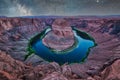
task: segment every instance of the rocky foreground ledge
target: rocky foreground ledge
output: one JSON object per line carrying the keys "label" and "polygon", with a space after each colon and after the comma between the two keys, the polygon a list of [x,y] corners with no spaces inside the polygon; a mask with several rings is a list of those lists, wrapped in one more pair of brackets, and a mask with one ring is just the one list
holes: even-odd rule
{"label": "rocky foreground ledge", "polygon": [[120,80],[120,59],[119,59],[115,61],[109,66],[104,69],[102,70],[104,71],[99,72],[99,75],[89,76],[85,79],[83,79],[78,75],[73,72],[72,71],[70,66],[66,64],[65,64],[61,66],[58,64],[54,62],[47,64],[39,65],[35,67],[33,67],[33,66],[29,64],[25,65],[25,64],[19,61],[14,59],[10,56],[8,55],[4,52],[0,51],[0,80]]}
{"label": "rocky foreground ledge", "polygon": [[[98,45],[92,49],[91,48],[90,54],[85,62],[81,64],[77,63],[72,64],[68,65],[62,65],[67,67],[63,68],[56,63],[54,65],[58,65],[61,70],[61,71],[57,68],[59,67],[53,66],[50,65],[55,63],[49,63],[46,61],[35,55],[33,55],[30,57],[25,61],[24,62],[24,58],[27,53],[27,49],[28,43],[31,38],[38,33],[39,33],[45,29],[49,26],[51,26],[53,22],[56,18],[7,18],[0,18],[0,50],[3,52],[0,52],[2,57],[0,59],[1,64],[0,71],[1,69],[0,76],[5,77],[9,80],[15,77],[15,80],[20,79],[25,80],[38,80],[39,74],[39,72],[41,77],[41,69],[44,75],[39,79],[49,78],[47,79],[50,80],[51,76],[55,77],[56,76],[60,77],[64,77],[64,79],[62,78],[61,80],[67,80],[74,79],[72,80],[79,79],[77,80],[83,79],[94,80],[111,80],[109,79],[119,80],[119,76],[120,70],[119,72],[120,46],[120,18],[118,15],[118,18],[113,18],[107,17],[103,18],[97,17],[92,18],[90,17],[76,17],[78,18],[73,17],[69,17],[63,18],[68,21],[69,21],[71,26],[75,26],[76,28],[86,32],[90,34],[95,40]],[[26,64],[30,63],[36,67],[33,67]],[[70,73],[70,76],[66,75],[66,73]],[[3,64],[6,64],[7,62],[7,67]],[[59,80],[61,79],[59,77],[58,80]],[[62,73],[66,72],[65,73],[65,74]],[[0,79],[4,80],[1,78],[0,78]],[[11,76],[10,78],[8,77]]]}

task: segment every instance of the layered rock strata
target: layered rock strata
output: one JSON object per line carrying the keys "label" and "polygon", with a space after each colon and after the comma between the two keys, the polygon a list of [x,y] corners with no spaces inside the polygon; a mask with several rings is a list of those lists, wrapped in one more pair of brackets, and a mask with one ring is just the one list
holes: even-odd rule
{"label": "layered rock strata", "polygon": [[[95,40],[98,45],[92,49],[91,48],[90,54],[88,57],[87,61],[81,64],[77,63],[72,64],[66,66],[70,66],[70,70],[73,72],[71,73],[76,75],[73,76],[79,76],[76,78],[80,79],[83,78],[87,79],[88,78],[87,77],[96,75],[98,77],[102,77],[98,75],[105,69],[108,68],[110,69],[107,71],[113,71],[109,67],[112,63],[116,62],[116,60],[120,59],[120,23],[120,18],[119,16],[117,17],[65,17],[64,19],[68,21],[69,21],[71,26],[74,26],[80,30],[84,31],[90,34]],[[53,21],[57,18],[31,18],[33,19],[27,18],[10,18],[4,17],[6,18],[0,18],[0,50],[4,51],[5,53],[1,53],[3,54],[7,53],[8,54],[12,56],[15,60],[17,60],[21,61],[25,63],[32,63],[33,65],[44,64],[49,68],[51,68],[46,65],[48,64],[46,61],[35,55],[30,56],[26,61],[24,61],[24,57],[27,53],[27,51],[26,49],[28,45],[29,40],[35,35],[40,32],[47,28],[47,25],[52,25]],[[69,70],[67,69],[65,69],[69,72],[64,72],[66,73],[70,73]],[[59,76],[59,73],[56,73],[57,76]],[[44,71],[46,71],[42,68],[44,67],[40,68]],[[30,68],[31,72],[33,71]],[[2,62],[5,60],[1,60]],[[118,64],[116,67],[119,66]],[[105,75],[106,77],[108,76],[106,75]],[[118,78],[114,79],[116,80]],[[50,77],[52,74],[51,72],[51,74]],[[36,79],[31,79],[34,80]]]}
{"label": "layered rock strata", "polygon": [[53,22],[52,26],[52,30],[46,34],[46,35],[42,40],[43,44],[48,47],[57,51],[61,51],[69,48],[73,45],[75,41],[74,40],[74,34],[70,25],[66,20],[62,19],[57,19]]}
{"label": "layered rock strata", "polygon": [[79,75],[74,73],[72,70],[71,66],[66,64],[65,64],[61,66],[58,64],[54,62],[47,64],[38,65],[34,67],[32,65],[28,64],[27,65],[23,63],[20,61],[14,59],[10,56],[5,53],[6,52],[0,51],[0,80],[120,80],[120,59],[118,59],[111,64],[112,65],[106,66],[107,67],[103,69],[103,70],[99,72],[99,75],[89,76],[84,79],[80,76]]}

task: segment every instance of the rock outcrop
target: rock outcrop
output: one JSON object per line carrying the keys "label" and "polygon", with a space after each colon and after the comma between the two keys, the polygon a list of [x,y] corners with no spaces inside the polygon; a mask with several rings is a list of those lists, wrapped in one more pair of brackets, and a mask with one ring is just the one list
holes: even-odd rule
{"label": "rock outcrop", "polygon": [[74,40],[74,35],[72,29],[70,25],[66,20],[62,19],[57,19],[53,22],[52,26],[52,30],[49,32],[47,34],[42,40],[43,44],[46,46],[55,50],[60,51],[67,49],[73,45],[75,41]]}
{"label": "rock outcrop", "polygon": [[99,75],[94,75],[94,77],[90,77],[87,79],[96,80],[120,80],[120,59],[118,60],[117,60],[111,65],[107,67],[101,72],[100,71]]}
{"label": "rock outcrop", "polygon": [[35,67],[31,66],[33,65],[28,64],[26,65],[23,63],[14,59],[10,56],[5,53],[6,52],[0,51],[0,80],[68,80],[73,77],[72,76],[70,69],[65,65],[61,67],[60,66],[60,65],[54,62],[52,63],[39,65]]}
{"label": "rock outcrop", "polygon": [[6,52],[0,51],[0,80],[120,80],[120,59],[119,59],[115,61],[109,66],[108,66],[101,71],[100,70],[99,75],[89,76],[85,79],[81,78],[78,74],[76,74],[73,72],[71,67],[70,66],[70,65],[65,64],[61,66],[58,64],[54,62],[48,64],[44,64],[33,67],[32,65],[28,64],[26,65],[23,63],[14,59],[10,56],[5,53]]}
{"label": "rock outcrop", "polygon": [[[118,16],[117,18],[105,17],[96,17],[92,18],[86,17],[65,17],[64,19],[70,22],[70,26],[73,26],[77,28],[90,34],[95,40],[97,44],[97,46],[92,49],[91,50],[87,60],[83,63],[82,64],[76,63],[69,65],[68,65],[63,68],[61,67],[57,68],[57,73],[54,67],[48,67],[49,64],[49,66],[52,65],[48,63],[44,60],[37,56],[33,55],[29,57],[30,58],[25,61],[24,62],[24,57],[27,53],[26,49],[29,41],[31,37],[32,37],[37,33],[39,33],[48,27],[45,25],[52,25],[53,21],[57,18],[31,18],[33,19],[27,18],[10,18],[4,17],[6,18],[0,18],[0,50],[5,51],[1,53],[3,54],[5,53],[11,55],[13,62],[17,62],[15,61],[18,60],[19,60],[17,64],[15,63],[14,63],[18,70],[16,74],[14,75],[19,77],[19,72],[21,76],[21,74],[23,74],[21,78],[21,79],[26,80],[24,79],[30,80],[30,78],[33,80],[38,80],[39,77],[42,80],[45,77],[49,79],[50,79],[50,76],[54,74],[58,77],[58,75],[63,76],[65,80],[67,78],[68,80],[73,79],[73,80],[78,79],[80,80],[82,78],[90,80],[92,78],[96,80],[98,78],[102,79],[100,75],[99,77],[99,73],[101,75],[103,74],[100,72],[104,72],[105,78],[103,79],[110,79],[108,78],[107,78],[109,74],[105,75],[107,73],[105,73],[108,69],[108,74],[110,70],[111,71],[110,76],[113,70],[114,71],[113,78],[114,76],[116,77],[117,76],[116,71],[115,69],[111,69],[111,66],[109,69],[109,66],[113,65],[116,60],[120,59],[120,34],[119,27],[120,17]],[[12,76],[12,74],[8,74],[6,73],[10,73],[6,71],[4,73],[2,68],[0,72],[0,74],[2,76],[0,79],[6,79],[8,75],[9,76],[11,76],[7,79],[11,79],[15,76]],[[19,63],[21,61],[27,64],[30,63],[32,63],[32,65],[39,65],[39,67],[25,67],[26,65],[22,63],[23,66],[20,67],[20,69],[22,68],[23,69],[19,71],[18,66],[20,66]],[[7,63],[5,61],[6,60],[10,58],[8,57],[6,58],[1,58],[1,65],[4,66],[3,63]],[[9,59],[7,65],[7,66],[11,66],[10,61]],[[118,77],[114,79],[116,80],[119,79]],[[120,65],[114,65],[117,67]],[[45,76],[41,77],[39,76],[43,75]],[[11,69],[13,70],[12,72],[14,72],[12,67]],[[61,72],[63,73],[59,73],[59,71]],[[25,69],[25,71],[24,72],[24,67]],[[42,72],[39,72],[41,71],[42,69]],[[42,73],[43,71],[44,73],[44,74]],[[93,77],[88,77],[91,76]],[[50,75],[49,73],[50,71]]]}
{"label": "rock outcrop", "polygon": [[23,63],[13,59],[12,57],[11,59],[11,56],[5,54],[7,53],[0,51],[0,80],[16,80],[14,79],[18,80],[16,79],[18,78],[22,75],[24,70],[25,70],[25,65]]}

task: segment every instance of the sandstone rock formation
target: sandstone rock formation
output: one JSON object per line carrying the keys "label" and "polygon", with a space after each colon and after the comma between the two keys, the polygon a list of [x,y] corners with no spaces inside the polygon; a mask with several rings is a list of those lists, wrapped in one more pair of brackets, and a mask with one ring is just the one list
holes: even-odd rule
{"label": "sandstone rock formation", "polygon": [[61,51],[66,49],[70,47],[74,44],[75,40],[74,42],[74,35],[72,29],[70,25],[66,20],[62,19],[57,19],[53,22],[52,26],[52,30],[49,32],[47,34],[42,40],[44,45],[50,48],[54,49],[58,51]]}
{"label": "sandstone rock formation", "polygon": [[18,78],[22,75],[23,71],[24,69],[25,71],[25,65],[23,63],[16,60],[15,60],[8,55],[5,54],[7,53],[0,51],[0,80],[16,80],[14,79],[18,80],[16,79]]}
{"label": "sandstone rock formation", "polygon": [[107,67],[101,72],[100,71],[99,75],[94,75],[94,77],[90,77],[87,79],[96,80],[120,80],[120,59],[118,60],[117,60],[111,65]]}
{"label": "sandstone rock formation", "polygon": [[99,75],[88,76],[88,77],[84,79],[79,76],[79,75],[74,73],[71,68],[70,65],[65,64],[61,66],[58,64],[54,62],[48,64],[44,64],[33,67],[33,66],[29,64],[25,65],[25,64],[19,61],[15,60],[5,53],[6,52],[0,51],[0,80],[120,80],[120,59],[119,59],[115,61],[109,66],[108,66],[101,71],[100,70]]}
{"label": "sandstone rock formation", "polygon": [[19,61],[15,60],[5,53],[6,52],[0,51],[0,80],[68,80],[71,78],[69,77],[70,75],[72,78],[72,73],[71,76],[69,72],[69,75],[65,74],[67,75],[64,74],[70,70],[66,69],[68,68],[64,66],[62,67],[60,67],[59,64],[55,63],[55,62],[47,64],[39,65],[35,67],[34,67],[30,65],[26,65],[23,63]]}
{"label": "sandstone rock formation", "polygon": [[[95,18],[89,17],[65,17],[65,20],[69,21],[71,26],[75,26],[77,28],[90,34],[95,40],[98,45],[92,49],[91,50],[87,60],[83,63],[82,64],[76,63],[69,65],[68,65],[64,67],[54,68],[58,65],[54,65],[55,67],[51,66],[51,64],[49,64],[44,60],[37,56],[37,58],[35,55],[28,57],[30,58],[26,60],[28,61],[23,61],[24,59],[24,57],[27,53],[26,49],[29,41],[31,37],[33,37],[36,33],[40,33],[42,31],[46,28],[47,28],[46,24],[48,25],[52,25],[52,22],[57,18],[47,18],[43,19],[39,18],[35,19],[37,18],[10,18],[4,17],[6,18],[0,18],[0,50],[5,51],[1,53],[3,53],[10,54],[13,59],[13,65],[15,64],[17,67],[18,71],[15,75],[19,77],[18,72],[20,73],[24,75],[20,78],[24,80],[26,79],[28,80],[32,79],[33,80],[38,80],[39,77],[41,80],[47,76],[48,76],[48,78],[53,74],[59,75],[62,76],[62,75],[69,80],[71,79],[76,80],[74,79],[83,80],[80,78],[85,78],[84,80],[93,80],[91,79],[96,80],[100,78],[102,80],[99,75],[102,75],[101,71],[102,73],[103,71],[107,72],[108,69],[108,73],[113,71],[114,72],[113,77],[116,76],[114,77],[118,76],[115,72],[117,71],[114,69],[109,68],[109,66],[113,65],[116,60],[120,59],[120,29],[119,31],[120,26],[119,21],[120,23],[120,17],[118,16],[117,18],[105,17],[93,17]],[[25,67],[25,72],[23,68],[19,71],[18,67],[19,66],[19,61],[21,61],[27,64],[27,63],[31,63],[34,65],[40,65],[37,67]],[[0,70],[2,70],[0,74],[2,77],[1,79],[3,80],[5,76],[4,77],[5,74],[12,76],[12,74],[7,74],[8,73],[7,71],[3,72],[3,69]],[[4,59],[8,59],[10,58],[8,57],[6,58],[1,58],[1,66],[4,63],[6,63]],[[105,77],[104,79],[110,79],[108,78],[107,78],[109,74],[107,74],[107,76],[105,72]],[[12,61],[8,60],[9,64],[8,62],[8,67],[12,65],[9,65],[11,62]],[[42,77],[40,77],[42,73],[43,71],[45,75]],[[17,65],[14,62],[16,62],[16,60],[19,60],[17,64]],[[114,68],[120,66],[116,64]],[[115,80],[119,80],[119,78],[115,78]],[[59,73],[60,69],[62,72],[63,73]],[[39,67],[41,71],[42,69],[42,72],[39,71]],[[57,71],[54,69],[57,69],[58,72],[54,72]],[[49,74],[50,71],[48,70],[51,70],[51,73]],[[83,21],[84,23],[86,25],[83,25]],[[27,65],[25,65],[23,64],[23,67]],[[12,67],[13,73],[14,71]],[[10,78],[9,78],[7,79],[12,79]],[[64,68],[64,72],[63,70]],[[72,73],[72,77],[71,75]]]}

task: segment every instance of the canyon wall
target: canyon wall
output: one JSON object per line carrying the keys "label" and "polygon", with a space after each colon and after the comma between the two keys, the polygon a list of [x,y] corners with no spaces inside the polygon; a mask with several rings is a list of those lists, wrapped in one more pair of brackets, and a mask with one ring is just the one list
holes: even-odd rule
{"label": "canyon wall", "polygon": [[[120,65],[117,65],[120,58],[120,17],[116,18],[106,17],[105,18],[101,17],[64,17],[64,19],[70,22],[70,25],[88,33],[94,38],[97,44],[97,46],[91,49],[90,54],[85,62],[81,64],[77,63],[72,64],[68,65],[70,70],[69,70],[65,69],[67,68],[63,69],[69,72],[70,71],[71,71],[72,74],[74,78],[82,79],[85,78],[85,79],[90,78],[87,80],[91,80],[92,77],[93,79],[98,80],[94,78],[98,78],[102,80],[109,80],[111,77],[109,77],[110,75],[112,76],[113,79],[119,80],[120,79],[117,73],[116,67],[120,67]],[[29,40],[35,35],[39,33],[45,29],[46,28],[52,25],[53,21],[58,17],[52,18],[11,18],[3,17],[1,18],[0,19],[0,45],[1,55],[5,54],[9,55],[16,60],[19,60],[20,62],[18,66],[23,67],[27,65],[28,63],[33,65],[34,66],[40,66],[44,65],[48,68],[49,68],[48,65],[49,63],[41,58],[35,55],[30,56],[26,61],[24,61],[24,57],[27,53],[27,48]],[[62,76],[61,80],[67,80],[67,77],[62,73],[57,72],[50,74],[45,73],[47,77],[43,80],[50,80],[50,76]],[[5,73],[2,71],[1,70],[0,75],[2,74],[6,76],[6,73],[8,75],[5,71]],[[33,77],[32,70],[34,73],[34,70],[33,69],[31,70],[30,68],[31,74]],[[4,60],[1,60],[2,63],[5,63]],[[27,80],[30,80],[30,74],[28,78]],[[114,75],[111,75],[113,70]],[[36,69],[35,73],[39,67],[34,69]],[[25,73],[22,72],[20,75]],[[40,68],[44,69],[45,68],[41,67]],[[12,76],[12,72],[10,75],[11,76]],[[101,76],[101,75],[105,75],[106,76]],[[9,61],[13,61],[13,58],[12,60]],[[18,72],[21,71],[20,69]],[[8,59],[10,58],[8,57],[7,57]],[[109,72],[109,74],[106,73]]]}

